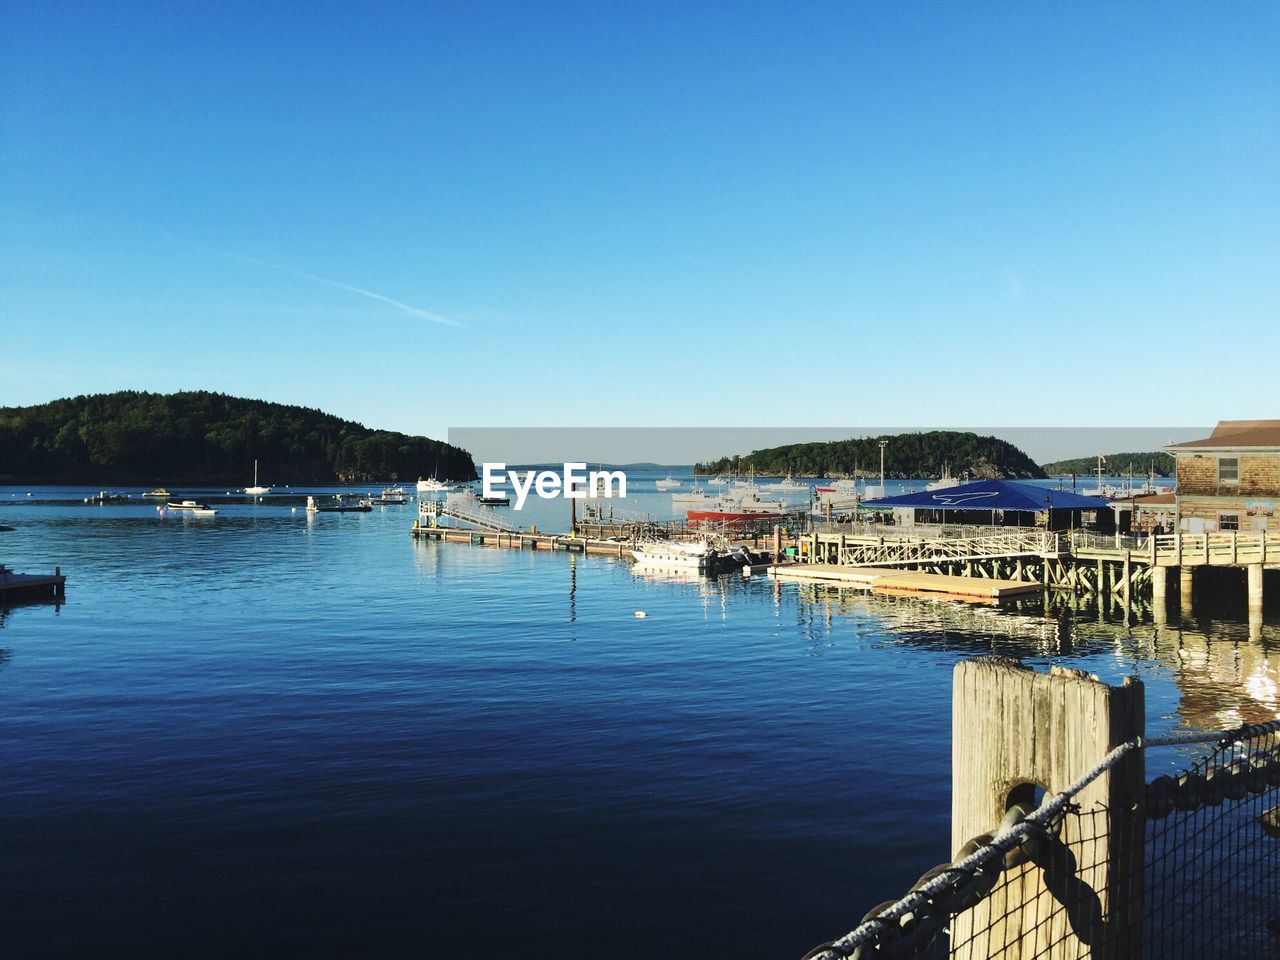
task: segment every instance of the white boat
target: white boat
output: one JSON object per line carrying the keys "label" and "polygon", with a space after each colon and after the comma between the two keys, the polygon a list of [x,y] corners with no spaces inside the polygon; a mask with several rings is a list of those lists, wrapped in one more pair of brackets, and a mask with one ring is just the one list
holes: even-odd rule
{"label": "white boat", "polygon": [[711,503],[715,499],[704,490],[696,487],[691,490],[672,493],[672,504],[675,509],[700,506]]}
{"label": "white boat", "polygon": [[809,492],[811,488],[809,484],[797,482],[789,471],[785,479],[773,484],[770,489],[776,492]]}
{"label": "white boat", "polygon": [[256,458],[254,461],[254,484],[243,489],[246,494],[255,496],[262,495],[269,493],[271,488],[268,486],[260,486],[258,483],[258,461]]}
{"label": "white boat", "polygon": [[941,477],[937,480],[927,484],[926,489],[930,491],[946,489],[960,485],[963,481],[959,478],[951,476],[949,469],[949,465],[944,465]]}
{"label": "white boat", "polygon": [[210,509],[207,505],[193,499],[185,499],[180,501],[171,500],[166,503],[165,508],[172,510],[182,510],[187,511],[208,510]]}
{"label": "white boat", "polygon": [[450,493],[453,489],[450,485],[434,477],[424,479],[420,477],[417,481],[416,490],[421,493]]}
{"label": "white boat", "polygon": [[687,542],[662,541],[637,544],[632,550],[638,565],[688,570],[706,570],[714,558],[715,553],[705,541]]}
{"label": "white boat", "polygon": [[407,496],[406,492],[402,486],[386,487],[378,498],[372,500],[373,504],[384,505],[403,504],[407,502]]}
{"label": "white boat", "polygon": [[735,526],[782,516],[794,509],[785,500],[765,500],[753,491],[734,491],[715,498],[710,498],[708,503],[688,506],[685,519],[691,523],[725,524]]}
{"label": "white boat", "polygon": [[655,485],[657,490],[664,491],[675,489],[679,487],[681,482],[675,478],[669,477],[656,481]]}

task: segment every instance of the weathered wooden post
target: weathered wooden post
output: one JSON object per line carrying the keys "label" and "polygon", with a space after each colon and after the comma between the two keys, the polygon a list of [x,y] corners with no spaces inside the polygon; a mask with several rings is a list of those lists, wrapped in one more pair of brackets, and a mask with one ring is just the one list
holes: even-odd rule
{"label": "weathered wooden post", "polygon": [[1252,613],[1262,611],[1264,600],[1264,566],[1260,563],[1247,565],[1248,610]]}
{"label": "weathered wooden post", "polygon": [[1191,615],[1193,608],[1194,580],[1194,565],[1184,564],[1179,568],[1180,574],[1180,607],[1183,615]]}
{"label": "weathered wooden post", "polygon": [[1152,591],[1152,604],[1153,618],[1156,625],[1161,626],[1165,624],[1167,617],[1167,593],[1168,567],[1153,565],[1151,569]]}
{"label": "weathered wooden post", "polygon": [[[1087,956],[1094,960],[1139,959],[1142,924],[1143,835],[1141,813],[1133,808],[1144,789],[1142,751],[1135,751],[1097,777],[1075,797],[1081,812],[1067,815],[1060,834],[1023,865],[1008,868],[990,895],[953,921],[952,960],[980,960],[998,955],[1005,960],[1063,960]],[[985,657],[958,663],[953,676],[952,806],[952,856],[968,841],[979,834],[994,833],[1012,804],[1035,799],[1037,788],[1056,794],[1094,767],[1109,751],[1144,732],[1144,687],[1135,677],[1114,688],[1083,672],[1059,667],[1041,674],[1007,658]]]}

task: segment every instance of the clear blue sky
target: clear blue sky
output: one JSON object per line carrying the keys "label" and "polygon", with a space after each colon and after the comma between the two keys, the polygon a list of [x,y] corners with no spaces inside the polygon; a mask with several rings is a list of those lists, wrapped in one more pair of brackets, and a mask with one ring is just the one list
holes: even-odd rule
{"label": "clear blue sky", "polygon": [[123,388],[204,388],[315,406],[371,424],[439,435],[455,425],[835,425],[853,422],[1160,425],[1277,415],[1275,373],[1280,367],[1280,5],[1256,4],[535,3],[67,3],[5,0],[0,7],[0,405]]}

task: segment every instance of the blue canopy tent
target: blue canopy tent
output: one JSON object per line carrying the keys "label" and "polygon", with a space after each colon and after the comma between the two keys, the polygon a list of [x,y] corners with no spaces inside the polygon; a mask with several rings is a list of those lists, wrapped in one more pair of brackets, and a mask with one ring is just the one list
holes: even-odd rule
{"label": "blue canopy tent", "polygon": [[991,513],[993,521],[995,513],[1049,513],[1050,517],[1057,511],[1069,511],[1074,515],[1086,511],[1106,511],[1110,505],[1107,500],[1039,486],[1031,483],[1005,480],[984,480],[937,490],[926,490],[896,496],[864,501],[861,506],[867,509],[911,508],[915,510],[942,511],[944,523],[948,511]]}

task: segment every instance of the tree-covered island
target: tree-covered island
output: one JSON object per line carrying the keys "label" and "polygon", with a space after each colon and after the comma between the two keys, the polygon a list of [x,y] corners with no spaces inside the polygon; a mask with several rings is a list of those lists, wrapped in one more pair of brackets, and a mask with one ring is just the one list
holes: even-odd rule
{"label": "tree-covered island", "polygon": [[476,474],[469,452],[435,439],[370,428],[314,409],[200,391],[167,394],[123,391],[107,394],[79,396],[27,407],[0,407],[0,480],[97,484],[208,483],[244,485],[252,479],[253,459],[260,460],[260,478],[265,484],[405,480],[434,475],[443,480],[471,480]]}

